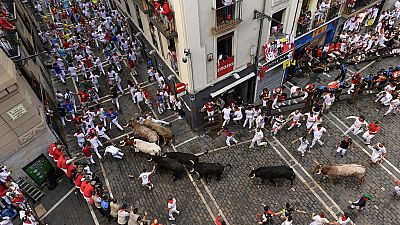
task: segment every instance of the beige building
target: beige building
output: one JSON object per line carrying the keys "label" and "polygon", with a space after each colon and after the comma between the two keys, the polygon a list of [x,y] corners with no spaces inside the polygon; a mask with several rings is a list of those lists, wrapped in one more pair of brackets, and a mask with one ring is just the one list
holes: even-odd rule
{"label": "beige building", "polygon": [[25,176],[21,169],[40,154],[46,152],[48,148],[48,144],[55,139],[51,132],[48,129],[43,111],[42,104],[37,97],[30,86],[22,75],[17,71],[13,62],[1,49],[0,51],[0,141],[0,158],[1,164],[6,165],[14,170],[13,176]]}
{"label": "beige building", "polygon": [[41,58],[39,53],[40,49],[36,46],[36,41],[35,37],[36,33],[35,24],[31,18],[34,16],[28,9],[30,5],[25,5],[19,1],[6,0],[1,2],[1,7],[8,10],[9,14],[8,21],[15,25],[16,29],[12,30],[2,29],[0,41],[0,154],[0,163],[9,167],[13,170],[12,175],[15,178],[28,176],[21,169],[42,153],[47,154],[49,143],[57,139],[46,123],[46,117],[44,107],[42,101],[49,102],[50,106],[54,95],[52,92],[52,86],[48,83],[49,78],[48,73],[42,62],[44,58]]}

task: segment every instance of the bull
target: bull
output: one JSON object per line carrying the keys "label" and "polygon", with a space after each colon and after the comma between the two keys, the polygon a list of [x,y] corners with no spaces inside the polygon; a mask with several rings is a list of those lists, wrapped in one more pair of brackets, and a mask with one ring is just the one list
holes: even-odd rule
{"label": "bull", "polygon": [[217,180],[220,180],[224,171],[225,167],[232,167],[231,164],[223,165],[220,163],[214,163],[200,162],[193,165],[190,171],[191,173],[196,172],[196,173],[198,176],[197,180],[200,180],[200,178],[204,178],[207,183],[208,183],[208,178],[212,176],[218,177],[217,178]]}
{"label": "bull", "polygon": [[161,153],[161,147],[158,145],[154,143],[147,142],[139,139],[134,139],[134,137],[130,137],[128,134],[125,138],[125,139],[120,142],[122,144],[119,146],[130,146],[134,148],[135,150],[135,152],[141,152],[152,155],[160,155]]}
{"label": "bull", "polygon": [[335,179],[339,177],[356,177],[361,184],[364,180],[366,170],[364,166],[355,164],[339,164],[329,165],[317,164],[311,171],[311,173],[316,174],[323,174],[323,175],[335,178]]}
{"label": "bull", "polygon": [[173,139],[173,134],[171,130],[171,129],[165,127],[151,121],[152,120],[147,119],[145,121],[144,119],[143,125],[155,131],[158,135],[160,137],[163,139],[163,143],[162,147],[163,147],[167,144],[172,143]]}
{"label": "bull", "polygon": [[157,133],[144,125],[139,123],[133,119],[131,119],[125,127],[131,126],[131,127],[135,133],[136,134],[138,135],[140,139],[153,143],[158,143],[159,141],[159,137]]}
{"label": "bull", "polygon": [[162,155],[162,156],[170,158],[177,160],[181,163],[189,166],[199,163],[199,156],[209,153],[207,151],[197,156],[195,154],[179,152],[167,152]]}
{"label": "bull", "polygon": [[270,181],[271,183],[276,185],[274,179],[279,178],[284,178],[290,181],[292,186],[295,178],[295,174],[293,169],[287,166],[283,165],[281,166],[261,167],[260,167],[256,169],[253,168],[249,175],[250,178],[254,178],[256,177],[261,178],[261,183],[262,183],[266,180]]}
{"label": "bull", "polygon": [[173,173],[174,177],[173,183],[174,182],[182,177],[185,172],[185,167],[179,161],[172,159],[160,156],[153,156],[147,161],[152,161],[156,163],[156,166],[155,171],[161,170],[170,171]]}

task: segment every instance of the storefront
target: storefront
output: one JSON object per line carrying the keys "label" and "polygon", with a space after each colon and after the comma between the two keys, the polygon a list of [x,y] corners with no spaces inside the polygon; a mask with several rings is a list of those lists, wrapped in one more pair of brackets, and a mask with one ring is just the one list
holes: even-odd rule
{"label": "storefront", "polygon": [[323,45],[327,43],[331,43],[333,40],[337,25],[338,21],[338,19],[333,19],[333,20],[317,28],[312,31],[305,34],[295,39],[295,48],[296,50],[295,55],[296,55],[305,47],[312,44],[312,48],[319,45]]}
{"label": "storefront", "polygon": [[293,51],[289,51],[266,63],[263,66],[259,77],[257,77],[257,82],[255,95],[255,99],[256,103],[259,99],[258,100],[258,95],[261,93],[264,88],[268,88],[270,91],[275,88],[281,86],[285,78],[287,63],[289,63],[292,58]]}

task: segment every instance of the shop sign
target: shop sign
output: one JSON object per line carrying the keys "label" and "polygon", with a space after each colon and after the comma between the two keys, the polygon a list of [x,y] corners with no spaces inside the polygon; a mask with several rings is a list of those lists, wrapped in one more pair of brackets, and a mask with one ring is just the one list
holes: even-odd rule
{"label": "shop sign", "polygon": [[276,58],[275,59],[268,62],[267,63],[268,68],[271,68],[291,58],[291,53],[293,52],[288,52],[288,53],[281,55]]}
{"label": "shop sign", "polygon": [[233,71],[234,65],[234,56],[230,57],[227,58],[227,59],[219,61],[217,72],[217,77],[220,77],[228,73]]}
{"label": "shop sign", "polygon": [[312,37],[313,38],[323,33],[327,30],[327,25],[329,24],[327,24],[323,26],[314,31]]}
{"label": "shop sign", "polygon": [[21,104],[20,104],[16,106],[7,112],[7,113],[13,121],[19,118],[28,112],[26,108]]}

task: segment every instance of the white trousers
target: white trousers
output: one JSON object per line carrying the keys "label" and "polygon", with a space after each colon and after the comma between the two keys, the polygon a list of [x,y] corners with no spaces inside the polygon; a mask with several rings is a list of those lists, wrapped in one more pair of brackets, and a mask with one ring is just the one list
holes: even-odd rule
{"label": "white trousers", "polygon": [[362,131],[361,127],[357,127],[353,124],[352,126],[347,129],[347,131],[343,134],[346,135],[351,131],[352,131],[354,135],[356,135],[362,132],[363,130]]}
{"label": "white trousers", "polygon": [[365,141],[366,144],[370,144],[371,139],[376,135],[372,134],[369,134],[369,131],[366,131],[362,136],[362,137]]}
{"label": "white trousers", "polygon": [[324,143],[319,139],[322,137],[315,137],[315,135],[313,141],[312,139],[312,143],[310,147],[311,149],[316,143],[317,142],[321,145]]}
{"label": "white trousers", "polygon": [[252,116],[251,118],[247,117],[246,118],[244,122],[243,127],[246,127],[246,125],[249,121],[249,128],[250,130],[253,124],[254,119]]}
{"label": "white trousers", "polygon": [[232,136],[227,136],[226,141],[227,146],[231,146],[231,144],[230,144],[232,141],[236,143],[238,143],[238,141]]}

